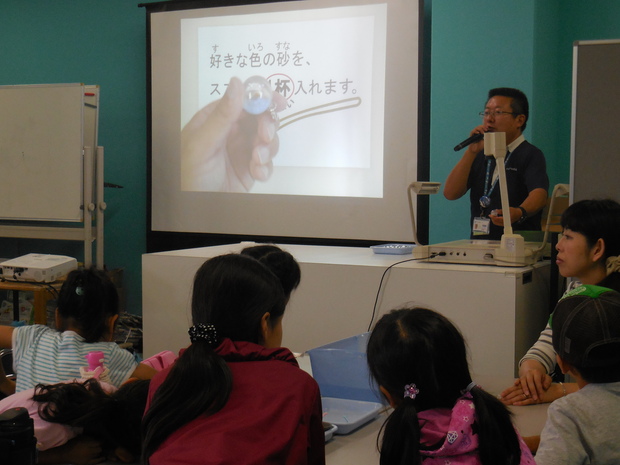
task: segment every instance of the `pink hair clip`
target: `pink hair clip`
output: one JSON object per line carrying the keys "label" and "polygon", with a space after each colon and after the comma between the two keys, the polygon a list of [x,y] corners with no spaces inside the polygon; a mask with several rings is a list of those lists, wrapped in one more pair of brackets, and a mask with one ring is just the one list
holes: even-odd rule
{"label": "pink hair clip", "polygon": [[404,393],[404,397],[408,397],[412,399],[416,398],[417,394],[419,394],[419,390],[416,386],[415,384],[409,384],[405,386]]}

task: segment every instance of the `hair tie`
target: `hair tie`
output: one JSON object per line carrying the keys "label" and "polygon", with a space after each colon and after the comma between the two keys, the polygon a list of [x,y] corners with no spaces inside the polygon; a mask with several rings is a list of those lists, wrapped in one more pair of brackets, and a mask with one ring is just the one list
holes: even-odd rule
{"label": "hair tie", "polygon": [[217,333],[214,325],[197,324],[189,328],[188,332],[190,337],[190,341],[194,343],[198,341],[204,341],[211,345],[216,345],[218,341]]}
{"label": "hair tie", "polygon": [[475,387],[476,387],[476,383],[472,381],[468,385],[464,390],[461,390],[461,394],[464,395],[469,392]]}
{"label": "hair tie", "polygon": [[419,390],[415,384],[407,384],[409,385],[405,385],[404,392],[404,398],[408,397],[412,399],[415,399],[417,395],[418,395],[420,391]]}

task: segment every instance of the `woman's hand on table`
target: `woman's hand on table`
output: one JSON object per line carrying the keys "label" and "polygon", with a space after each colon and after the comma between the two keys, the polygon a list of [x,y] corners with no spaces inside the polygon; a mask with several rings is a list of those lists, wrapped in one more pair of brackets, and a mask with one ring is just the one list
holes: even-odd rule
{"label": "woman's hand on table", "polygon": [[540,362],[533,360],[526,360],[522,362],[519,371],[520,377],[514,381],[513,385],[505,390],[500,395],[500,400],[507,405],[529,405],[535,403],[549,402],[554,399],[548,400],[547,392],[552,383],[552,378],[548,375]]}

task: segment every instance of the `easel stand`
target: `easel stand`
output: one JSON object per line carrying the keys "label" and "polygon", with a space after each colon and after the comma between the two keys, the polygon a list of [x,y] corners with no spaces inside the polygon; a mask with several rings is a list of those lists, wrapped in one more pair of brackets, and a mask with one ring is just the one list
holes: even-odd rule
{"label": "easel stand", "polygon": [[[104,147],[98,146],[94,157],[91,147],[84,147],[83,156],[84,169],[83,196],[84,202],[82,206],[83,212],[83,221],[81,226],[77,227],[29,226],[7,225],[0,225],[0,237],[54,240],[77,241],[84,243],[84,266],[88,268],[92,265],[102,269],[104,265],[104,213],[106,206],[104,199],[104,183],[103,179],[104,161]],[[95,247],[95,260],[93,263],[93,243]]]}

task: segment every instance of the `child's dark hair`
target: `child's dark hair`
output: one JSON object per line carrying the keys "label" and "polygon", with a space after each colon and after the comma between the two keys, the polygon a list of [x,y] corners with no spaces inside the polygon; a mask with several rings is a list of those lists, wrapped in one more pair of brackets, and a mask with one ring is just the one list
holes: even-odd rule
{"label": "child's dark hair", "polygon": [[120,446],[132,453],[137,459],[141,449],[140,425],[146,404],[150,380],[139,380],[128,382],[112,393],[106,393],[96,379],[90,379],[83,382],[62,383],[51,385],[37,385],[32,399],[43,404],[39,408],[39,416],[45,421],[84,428],[84,433],[102,442],[104,450],[111,451]]}
{"label": "child's dark hair", "polygon": [[[574,366],[573,368],[578,371],[582,378],[589,383],[614,383],[620,381],[620,363],[615,364],[602,367],[584,367]],[[619,350],[616,346],[615,351]]]}
{"label": "child's dark hair", "polygon": [[283,289],[278,279],[268,268],[249,256],[232,254],[212,258],[206,261],[197,272],[194,279],[192,302],[192,318],[194,327],[201,325],[214,327],[217,334],[217,341],[195,338],[172,367],[165,380],[155,393],[150,406],[144,417],[143,424],[144,438],[142,455],[144,463],[148,463],[149,458],[172,433],[201,415],[212,415],[224,407],[232,389],[232,376],[225,360],[214,351],[223,337],[233,341],[262,342],[261,319],[269,312],[269,323],[275,325],[284,313],[286,301]]}
{"label": "child's dark hair", "polygon": [[77,328],[81,336],[89,343],[100,341],[106,334],[108,327],[108,319],[119,313],[119,300],[117,290],[108,275],[104,272],[93,268],[88,269],[80,269],[70,272],[59,293],[58,300],[58,310],[61,320],[59,331],[65,331],[69,325]]}
{"label": "child's dark hair", "polygon": [[244,248],[241,252],[242,255],[247,255],[259,261],[272,271],[281,282],[284,292],[288,299],[293,291],[298,287],[301,279],[301,273],[299,265],[295,259],[290,253],[285,251],[274,245],[268,244],[263,244]]}
{"label": "child's dark hair", "polygon": [[620,204],[612,199],[586,199],[571,204],[563,213],[561,219],[561,225],[563,229],[567,229],[584,235],[587,241],[589,247],[593,247],[599,238],[603,240],[605,244],[605,259],[611,256],[620,256]]}
{"label": "child's dark hair", "polygon": [[[452,409],[472,381],[468,365],[465,342],[459,330],[446,318],[434,311],[422,308],[405,308],[391,311],[378,321],[370,336],[367,351],[368,363],[371,375],[377,383],[390,394],[396,405],[383,427],[380,464],[384,465],[409,464],[420,464],[420,429],[418,421],[418,412],[438,408]],[[483,465],[516,464],[520,462],[520,444],[508,411],[501,402],[477,386],[470,389],[475,407],[478,428],[480,461]],[[403,396],[405,386],[414,383],[420,391],[414,399]]]}

